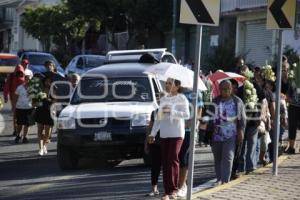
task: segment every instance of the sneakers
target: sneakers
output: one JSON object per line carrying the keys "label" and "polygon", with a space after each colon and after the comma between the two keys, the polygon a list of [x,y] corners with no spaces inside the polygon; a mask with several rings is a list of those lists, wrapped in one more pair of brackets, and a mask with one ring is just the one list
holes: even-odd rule
{"label": "sneakers", "polygon": [[159,195],[159,191],[157,189],[156,191],[152,191],[145,196],[147,196],[151,197],[158,196]]}
{"label": "sneakers", "polygon": [[234,180],[240,178],[241,176],[242,175],[238,172],[232,172],[230,179],[230,180]]}
{"label": "sneakers", "polygon": [[44,156],[45,155],[48,153],[47,150],[47,146],[45,144],[43,147]]}
{"label": "sneakers", "polygon": [[44,155],[44,150],[42,149],[40,149],[38,153],[41,157],[42,156]]}
{"label": "sneakers", "polygon": [[256,170],[254,169],[249,169],[251,170],[246,170],[246,173],[244,174],[248,175],[251,174]]}
{"label": "sneakers", "polygon": [[[14,141],[16,144],[19,143],[19,142],[21,138],[20,136],[16,136],[15,140]],[[22,142],[23,143],[28,143],[29,142],[27,138],[25,137],[23,137]]]}
{"label": "sneakers", "polygon": [[45,145],[39,150],[38,154],[41,156],[46,155],[48,153],[47,148],[47,146]]}
{"label": "sneakers", "polygon": [[27,138],[25,137],[23,137],[22,143],[28,143],[29,142]]}
{"label": "sneakers", "polygon": [[269,161],[265,160],[261,161],[261,162],[264,167],[270,163]]}
{"label": "sneakers", "polygon": [[293,148],[289,147],[285,152],[285,153],[290,154],[295,154],[295,148]]}
{"label": "sneakers", "polygon": [[19,140],[22,138],[20,136],[16,136],[15,140],[14,141],[15,143],[19,143]]}
{"label": "sneakers", "polygon": [[216,187],[222,184],[222,182],[218,180],[217,181],[213,183],[213,187]]}
{"label": "sneakers", "polygon": [[184,188],[180,188],[177,193],[177,196],[180,197],[186,197],[187,193],[187,187],[182,187]]}

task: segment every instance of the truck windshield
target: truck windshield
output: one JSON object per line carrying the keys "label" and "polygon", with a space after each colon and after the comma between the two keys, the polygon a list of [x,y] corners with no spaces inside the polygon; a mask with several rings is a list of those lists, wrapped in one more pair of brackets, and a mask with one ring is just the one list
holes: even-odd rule
{"label": "truck windshield", "polygon": [[121,77],[116,78],[109,78],[105,79],[101,78],[84,78],[80,81],[79,85],[74,93],[73,98],[72,96],[71,104],[77,104],[91,102],[124,102],[128,101],[147,102],[151,102],[153,99],[149,79],[146,77]]}
{"label": "truck windshield", "polygon": [[104,61],[105,61],[105,57],[104,56],[102,57],[87,57],[86,60],[86,66],[84,67],[89,68],[93,68],[103,65]]}
{"label": "truck windshield", "polygon": [[53,61],[54,62],[56,66],[58,66],[58,62],[54,59],[55,58],[49,55],[45,55],[35,54],[37,55],[32,54],[34,55],[29,55],[28,58],[31,65],[44,65],[45,62],[49,60]]}

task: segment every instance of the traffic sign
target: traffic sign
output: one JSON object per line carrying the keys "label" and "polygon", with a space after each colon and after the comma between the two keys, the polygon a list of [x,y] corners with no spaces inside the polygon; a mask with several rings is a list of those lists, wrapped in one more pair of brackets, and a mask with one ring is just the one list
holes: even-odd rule
{"label": "traffic sign", "polygon": [[268,0],[267,21],[267,29],[293,29],[295,25],[296,7],[296,0]]}
{"label": "traffic sign", "polygon": [[180,21],[180,23],[189,24],[191,24],[217,26],[219,25],[220,5],[220,0],[181,0]]}

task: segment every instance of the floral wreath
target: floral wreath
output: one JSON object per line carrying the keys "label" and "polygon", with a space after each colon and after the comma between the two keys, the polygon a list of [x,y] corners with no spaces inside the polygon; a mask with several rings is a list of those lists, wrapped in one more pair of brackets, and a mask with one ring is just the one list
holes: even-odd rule
{"label": "floral wreath", "polygon": [[262,71],[261,74],[264,79],[269,80],[275,82],[276,78],[274,71],[272,70],[272,66],[270,65],[266,65],[262,67]]}
{"label": "floral wreath", "polygon": [[47,95],[44,91],[43,93],[42,87],[43,89],[42,84],[40,78],[36,77],[32,77],[34,78],[30,79],[28,89],[28,93],[29,97],[33,100],[34,103],[38,103],[42,102],[43,99],[47,98]]}
{"label": "floral wreath", "polygon": [[246,102],[244,102],[247,106],[248,108],[252,110],[255,109],[257,104],[258,100],[256,89],[255,89],[253,84],[248,80],[245,80],[244,83],[244,101]]}

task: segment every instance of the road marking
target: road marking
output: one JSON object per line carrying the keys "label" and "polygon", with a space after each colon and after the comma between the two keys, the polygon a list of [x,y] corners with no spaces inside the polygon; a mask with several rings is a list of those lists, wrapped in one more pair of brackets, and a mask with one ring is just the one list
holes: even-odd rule
{"label": "road marking", "polygon": [[[13,193],[8,194],[7,193],[5,197],[12,197],[24,195],[28,194],[32,194],[39,191],[49,188],[54,187],[52,186],[56,184],[54,183],[37,183],[34,185],[29,187],[26,187],[26,184],[25,182],[23,187],[25,187],[27,188],[21,189],[23,188],[19,188],[18,191],[13,190]],[[48,182],[53,182],[63,180],[68,180],[73,178],[76,176],[72,176],[66,175],[68,176],[57,177],[53,179],[52,179]]]}
{"label": "road marking", "polygon": [[[193,199],[197,199],[197,198],[206,196],[210,194],[218,192],[223,190],[228,189],[243,182],[247,180],[252,176],[250,175],[244,175],[239,178],[235,180],[229,182],[229,183],[214,187],[206,190],[202,190],[198,192],[193,193],[192,198]],[[260,169],[255,170],[254,174],[261,174],[266,171],[272,168],[273,164],[271,163],[264,167],[258,168]],[[278,165],[282,163],[284,161],[290,157],[288,156],[280,156],[278,160]],[[217,179],[213,179],[203,184],[204,185],[203,189],[206,185],[206,188],[211,182],[216,180]],[[202,188],[202,185],[201,185],[196,188]]]}

